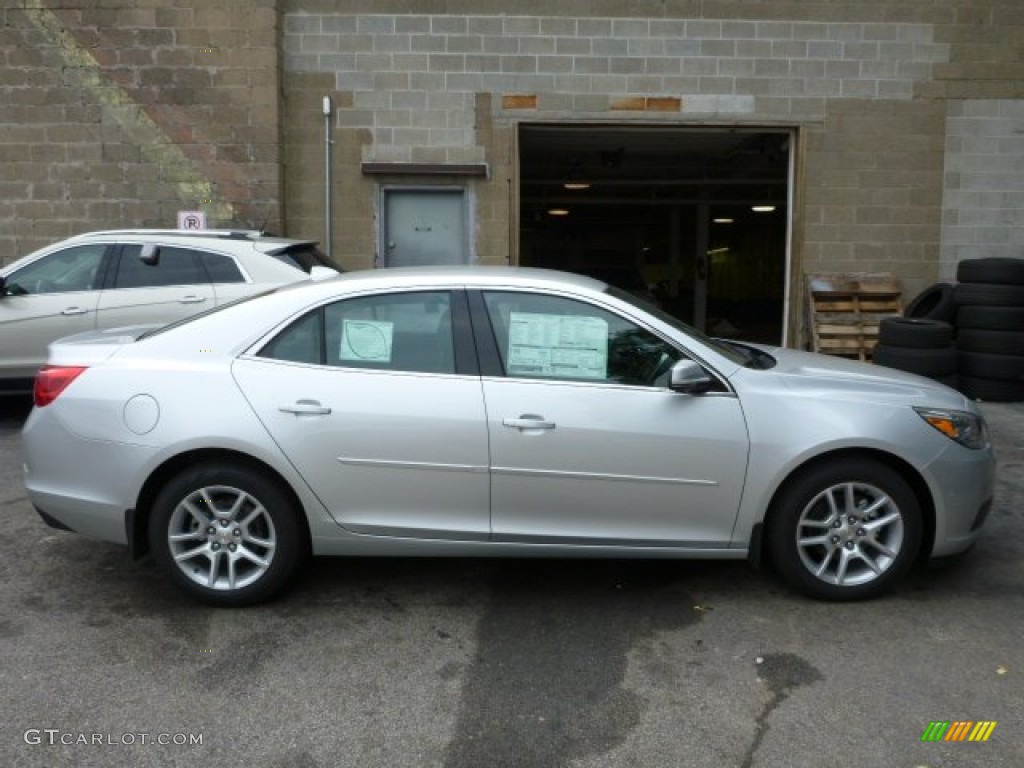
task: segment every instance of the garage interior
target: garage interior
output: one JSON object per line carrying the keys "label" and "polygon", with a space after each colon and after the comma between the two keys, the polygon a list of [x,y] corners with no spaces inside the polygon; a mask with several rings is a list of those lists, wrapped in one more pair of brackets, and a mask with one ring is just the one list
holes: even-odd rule
{"label": "garage interior", "polygon": [[714,335],[774,344],[782,342],[792,137],[791,131],[661,126],[551,125],[524,124],[519,127],[519,264],[589,274],[649,299],[685,322]]}

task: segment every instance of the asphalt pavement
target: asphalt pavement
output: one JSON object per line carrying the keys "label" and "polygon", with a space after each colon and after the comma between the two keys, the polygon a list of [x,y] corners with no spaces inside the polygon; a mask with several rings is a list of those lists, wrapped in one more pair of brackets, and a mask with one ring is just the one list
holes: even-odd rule
{"label": "asphalt pavement", "polygon": [[[285,597],[267,606],[234,610],[208,608],[186,600],[148,561],[129,562],[124,549],[45,527],[30,508],[21,483],[20,412],[0,414],[0,505],[6,534],[0,542],[0,765],[7,766],[387,766],[439,766],[445,768],[584,766],[844,767],[1021,767],[1024,755],[1024,404],[984,404],[1000,456],[999,487],[991,517],[977,547],[966,556],[918,570],[891,597],[866,603],[834,605],[803,599],[744,563],[508,560],[320,560],[309,565]],[[995,722],[987,742],[921,741],[931,722]]]}

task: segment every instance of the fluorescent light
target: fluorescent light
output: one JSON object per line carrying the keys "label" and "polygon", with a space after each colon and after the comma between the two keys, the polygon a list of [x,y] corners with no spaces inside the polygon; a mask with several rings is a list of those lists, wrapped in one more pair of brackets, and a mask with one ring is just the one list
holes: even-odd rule
{"label": "fluorescent light", "polygon": [[774,212],[776,208],[774,205],[754,205],[751,210],[755,212],[762,213]]}
{"label": "fluorescent light", "polygon": [[570,182],[565,182],[563,186],[567,190],[585,190],[590,188],[591,186],[589,183],[580,181],[568,181]]}
{"label": "fluorescent light", "polygon": [[560,208],[552,208],[547,211],[548,214],[552,216],[565,216],[569,215],[569,210]]}
{"label": "fluorescent light", "polygon": [[730,224],[734,222],[734,218],[724,217],[714,218],[712,223],[721,224]]}

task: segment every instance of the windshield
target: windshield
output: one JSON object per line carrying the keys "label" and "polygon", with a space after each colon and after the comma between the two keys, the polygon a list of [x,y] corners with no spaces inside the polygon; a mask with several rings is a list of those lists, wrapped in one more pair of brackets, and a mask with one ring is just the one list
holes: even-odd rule
{"label": "windshield", "polygon": [[633,294],[611,285],[607,285],[605,292],[642,310],[687,336],[693,338],[738,365],[749,366],[752,358],[750,350],[746,347],[713,339],[658,307]]}

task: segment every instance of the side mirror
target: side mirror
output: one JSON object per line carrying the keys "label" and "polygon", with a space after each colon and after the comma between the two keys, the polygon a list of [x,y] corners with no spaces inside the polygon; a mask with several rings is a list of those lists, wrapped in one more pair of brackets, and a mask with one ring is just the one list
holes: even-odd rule
{"label": "side mirror", "polygon": [[670,372],[669,389],[676,392],[693,395],[704,394],[714,387],[715,381],[710,377],[702,366],[692,360],[685,358],[675,363]]}
{"label": "side mirror", "polygon": [[151,243],[145,243],[142,247],[138,257],[142,262],[148,266],[157,266],[159,263],[160,251],[158,245]]}

